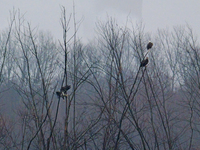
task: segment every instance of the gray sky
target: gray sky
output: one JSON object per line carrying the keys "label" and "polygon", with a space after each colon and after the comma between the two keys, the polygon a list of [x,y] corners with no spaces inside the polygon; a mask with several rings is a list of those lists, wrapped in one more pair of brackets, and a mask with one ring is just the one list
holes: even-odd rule
{"label": "gray sky", "polygon": [[[185,25],[186,22],[192,27],[196,34],[200,37],[200,28],[199,30],[200,22],[200,0],[122,0],[74,0],[75,4],[76,14],[76,21],[83,19],[81,26],[79,30],[79,36],[86,42],[94,36],[95,23],[99,20],[106,21],[107,15],[115,17],[119,25],[125,25],[127,16],[131,19],[133,23],[142,21],[145,25],[145,30],[154,33],[159,28],[170,28],[175,25]],[[61,10],[60,8],[62,5],[66,7],[66,10],[69,15],[72,11],[73,5],[73,0],[7,0],[0,0],[0,23],[1,21],[0,30],[5,29],[8,25],[9,14],[9,10],[15,9],[19,9],[22,14],[26,13],[24,18],[31,23],[32,27],[36,27],[40,30],[50,31],[55,38],[62,38],[62,31],[60,23]]]}

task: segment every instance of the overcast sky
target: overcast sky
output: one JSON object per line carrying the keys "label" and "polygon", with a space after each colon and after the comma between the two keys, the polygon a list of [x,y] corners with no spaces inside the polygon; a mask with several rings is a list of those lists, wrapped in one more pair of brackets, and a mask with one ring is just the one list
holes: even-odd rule
{"label": "overcast sky", "polygon": [[[127,17],[128,15],[130,20],[131,19],[133,23],[142,21],[145,25],[145,30],[154,33],[159,28],[170,28],[176,25],[185,25],[187,21],[187,23],[192,27],[196,34],[200,37],[200,0],[74,0],[75,6],[76,16],[76,20],[82,20],[81,26],[79,30],[79,35],[85,42],[92,38],[95,34],[94,30],[95,28],[95,23],[99,20],[106,21],[107,15],[115,17],[120,25],[125,25]],[[20,11],[23,15],[25,12],[25,19],[31,23],[32,27],[38,27],[39,30],[50,31],[55,38],[62,38],[62,31],[60,23],[61,11],[61,5],[66,7],[67,14],[71,14],[73,7],[73,0],[0,0],[0,30],[4,30],[8,25],[9,14],[9,10],[16,9],[20,9]]]}

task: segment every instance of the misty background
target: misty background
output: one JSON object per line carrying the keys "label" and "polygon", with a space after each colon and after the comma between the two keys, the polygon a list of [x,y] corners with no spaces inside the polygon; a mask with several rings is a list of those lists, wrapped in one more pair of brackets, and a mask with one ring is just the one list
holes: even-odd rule
{"label": "misty background", "polygon": [[[58,0],[14,1],[8,0],[0,2],[0,116],[0,149],[32,149],[91,150],[95,149],[116,150],[127,149],[138,150],[142,149],[155,150],[176,150],[187,149],[192,150],[200,148],[199,140],[200,134],[200,54],[199,35],[200,31],[198,27],[200,22],[199,11],[199,1],[195,0],[173,0],[142,0],[124,0],[123,2],[114,0]],[[153,47],[147,48],[149,41],[153,41]],[[146,64],[142,63],[145,59]]]}
{"label": "misty background", "polygon": [[[145,25],[145,30],[152,33],[156,32],[158,28],[167,28],[171,29],[173,26],[182,25],[187,23],[194,29],[196,34],[199,36],[200,34],[199,26],[200,22],[200,12],[199,8],[200,4],[200,1],[196,0],[133,0],[127,0],[121,1],[117,0],[74,0],[75,9],[76,13],[76,20],[81,21],[81,25],[78,34],[81,39],[85,42],[87,42],[92,39],[95,35],[95,23],[98,21],[105,21],[108,16],[112,16],[117,20],[119,25],[125,25],[128,17],[128,22],[143,22]],[[73,0],[39,0],[31,1],[19,0],[15,1],[9,0],[3,0],[0,2],[1,6],[0,13],[1,30],[7,27],[10,14],[8,13],[14,9],[12,8],[19,9],[23,15],[24,13],[27,21],[31,22],[32,27],[36,27],[40,30],[45,30],[51,32],[53,36],[57,39],[62,39],[62,31],[60,23],[60,19],[61,15],[60,9],[61,5],[66,7],[66,12],[70,14],[73,12]]]}

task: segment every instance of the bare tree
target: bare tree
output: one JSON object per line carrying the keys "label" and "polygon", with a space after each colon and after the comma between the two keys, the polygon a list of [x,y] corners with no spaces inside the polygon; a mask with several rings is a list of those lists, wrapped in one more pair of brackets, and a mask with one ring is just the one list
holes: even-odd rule
{"label": "bare tree", "polygon": [[[136,24],[131,28],[119,26],[116,20],[110,17],[106,22],[97,22],[97,38],[86,45],[82,43],[77,34],[82,20],[77,21],[74,3],[73,13],[67,15],[65,7],[61,7],[61,26],[63,30],[63,41],[57,44],[50,33],[39,31],[31,26],[19,12],[19,16],[13,15],[9,29],[2,33],[0,37],[1,45],[0,53],[1,57],[0,78],[1,85],[0,140],[0,148],[5,149],[86,149],[147,149],[151,150],[174,149],[199,149],[198,137],[200,132],[199,121],[199,110],[200,87],[199,76],[200,72],[199,63],[200,57],[198,40],[189,26],[174,27],[172,31],[158,29],[156,36],[145,32],[143,24]],[[8,118],[3,109],[4,101],[9,102],[15,100],[13,113]],[[153,43],[153,48],[146,47],[150,39]],[[12,99],[7,95],[15,95]],[[7,83],[13,83],[8,88]],[[71,36],[69,30],[73,30]]]}

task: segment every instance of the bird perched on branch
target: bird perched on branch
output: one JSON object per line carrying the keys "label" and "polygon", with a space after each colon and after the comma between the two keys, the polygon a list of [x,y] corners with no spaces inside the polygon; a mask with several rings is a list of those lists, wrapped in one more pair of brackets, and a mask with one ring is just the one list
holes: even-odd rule
{"label": "bird perched on branch", "polygon": [[60,91],[57,91],[56,93],[59,98],[62,97],[64,100],[64,96],[65,97],[69,96],[65,93],[72,87],[69,85],[65,85],[67,86],[61,87]]}
{"label": "bird perched on branch", "polygon": [[67,86],[61,87],[60,91],[65,93],[72,87],[69,85],[65,85]]}
{"label": "bird perched on branch", "polygon": [[149,43],[147,45],[147,50],[151,49],[153,45],[153,43],[149,41]]}
{"label": "bird perched on branch", "polygon": [[142,60],[141,65],[140,63],[140,67],[145,67],[148,63],[149,62],[148,57],[146,59]]}
{"label": "bird perched on branch", "polygon": [[68,95],[63,92],[61,92],[57,91],[56,93],[59,99],[61,96],[64,100],[64,96],[65,97]]}

